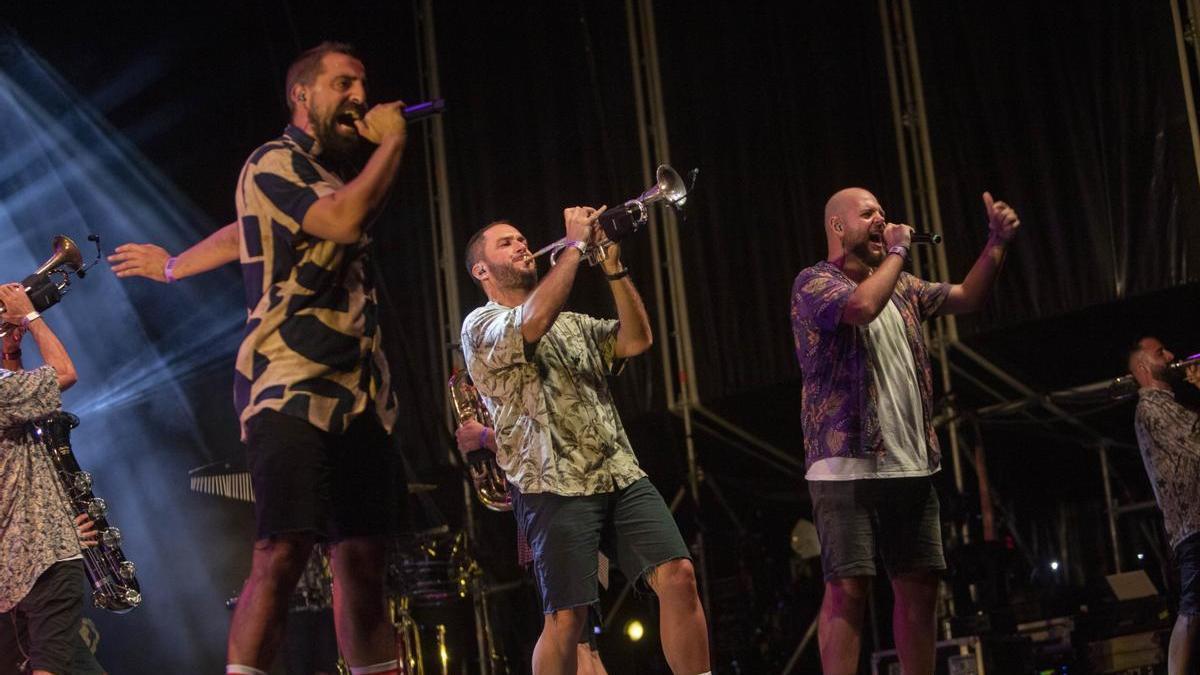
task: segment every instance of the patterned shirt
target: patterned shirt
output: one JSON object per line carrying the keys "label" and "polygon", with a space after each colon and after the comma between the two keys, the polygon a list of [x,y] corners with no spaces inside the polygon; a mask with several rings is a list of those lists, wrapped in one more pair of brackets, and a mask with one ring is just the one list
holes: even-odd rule
{"label": "patterned shirt", "polygon": [[[819,459],[833,457],[863,457],[886,454],[877,412],[879,393],[873,378],[868,327],[841,323],[842,312],[858,285],[829,261],[822,261],[798,273],[792,291],[791,318],[797,358],[803,374],[801,422],[805,449],[806,469]],[[929,467],[931,471],[940,467],[940,453],[937,436],[932,425],[932,379],[930,361],[919,323],[935,314],[945,300],[951,288],[949,284],[928,282],[901,272],[891,299],[903,321],[906,340],[912,353],[921,401]]]}
{"label": "patterned shirt", "polygon": [[497,461],[511,483],[523,494],[548,492],[568,497],[618,491],[646,475],[638,464],[615,407],[606,380],[614,361],[618,322],[562,311],[546,334],[534,345],[526,345],[521,332],[523,307],[510,308],[491,301],[470,313],[463,323],[461,340],[467,368],[494,421],[497,445]]}
{"label": "patterned shirt", "polygon": [[1164,525],[1172,549],[1189,536],[1200,531],[1200,416],[1176,402],[1173,391],[1156,388],[1141,388],[1135,415],[1135,429],[1144,464],[1158,504],[1164,515]]}
{"label": "patterned shirt", "polygon": [[38,577],[57,561],[79,556],[81,549],[73,522],[73,513],[45,449],[31,432],[27,423],[40,419],[60,408],[60,392],[55,371],[49,365],[30,371],[0,370],[0,612],[8,612],[29,593]]}
{"label": "patterned shirt", "polygon": [[373,404],[383,426],[390,431],[398,414],[377,319],[377,307],[368,262],[370,236],[365,230],[358,242],[346,246],[312,236],[300,229],[305,215],[314,202],[344,186],[343,180],[318,159],[319,149],[314,139],[295,126],[288,126],[283,136],[258,148],[247,161],[239,178],[236,201],[241,230],[240,257],[244,280],[248,318],[236,363],[235,400],[245,438],[245,423],[256,413],[269,408],[304,419],[322,430],[341,434],[354,418]]}

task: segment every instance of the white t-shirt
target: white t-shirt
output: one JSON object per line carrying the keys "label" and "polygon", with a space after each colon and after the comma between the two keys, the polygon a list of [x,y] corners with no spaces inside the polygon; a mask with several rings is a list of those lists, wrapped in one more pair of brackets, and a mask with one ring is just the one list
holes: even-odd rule
{"label": "white t-shirt", "polygon": [[878,394],[876,410],[886,453],[881,456],[824,458],[813,463],[806,473],[806,480],[845,480],[926,476],[938,471],[928,467],[928,448],[923,425],[923,413],[914,360],[907,340],[902,318],[894,303],[889,301],[877,317],[868,324],[868,345],[872,360],[871,367]]}

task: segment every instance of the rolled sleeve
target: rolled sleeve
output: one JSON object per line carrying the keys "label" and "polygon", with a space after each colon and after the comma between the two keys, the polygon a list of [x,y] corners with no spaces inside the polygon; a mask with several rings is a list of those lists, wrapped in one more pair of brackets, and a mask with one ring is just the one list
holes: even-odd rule
{"label": "rolled sleeve", "polygon": [[0,371],[0,428],[10,428],[40,419],[58,410],[61,406],[61,394],[55,369],[49,366],[43,366],[31,371]]}
{"label": "rolled sleeve", "polygon": [[464,322],[461,337],[467,368],[478,390],[485,396],[501,396],[504,382],[509,378],[509,373],[516,367],[529,364],[526,352],[527,348],[521,330],[523,315],[522,307],[508,308],[497,306],[485,306],[472,312]]}
{"label": "rolled sleeve", "polygon": [[835,331],[840,323],[844,309],[855,289],[855,284],[847,278],[809,267],[798,275],[793,288],[792,310],[793,324],[808,320],[824,331]]}
{"label": "rolled sleeve", "polygon": [[306,213],[317,200],[336,191],[334,186],[323,180],[307,158],[287,149],[283,148],[267,152],[252,165],[254,187],[285,216],[280,223],[293,234],[300,232]]}
{"label": "rolled sleeve", "polygon": [[936,315],[943,305],[951,290],[951,284],[924,280],[907,273],[902,273],[905,287],[911,295],[917,308],[919,320],[924,321]]}
{"label": "rolled sleeve", "polygon": [[620,322],[613,319],[599,319],[584,315],[578,315],[582,324],[581,328],[583,333],[595,344],[600,354],[605,372],[611,374],[616,360],[616,346]]}

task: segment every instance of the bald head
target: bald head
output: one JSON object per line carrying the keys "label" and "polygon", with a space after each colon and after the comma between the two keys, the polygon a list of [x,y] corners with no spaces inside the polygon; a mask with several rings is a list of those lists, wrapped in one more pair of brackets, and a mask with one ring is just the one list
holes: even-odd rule
{"label": "bald head", "polygon": [[865,200],[877,201],[872,193],[865,189],[856,187],[841,189],[832,195],[825,205],[824,220],[828,228],[836,215],[844,224],[847,210],[852,213],[857,211],[859,204]]}
{"label": "bald head", "polygon": [[1166,381],[1167,375],[1167,365],[1171,363],[1175,357],[1157,338],[1150,336],[1140,338],[1130,350],[1128,364],[1130,371],[1141,387],[1169,387]]}

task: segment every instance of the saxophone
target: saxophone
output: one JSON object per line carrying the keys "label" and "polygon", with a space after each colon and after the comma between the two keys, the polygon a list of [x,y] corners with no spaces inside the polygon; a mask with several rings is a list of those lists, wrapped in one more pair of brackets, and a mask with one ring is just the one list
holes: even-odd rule
{"label": "saxophone", "polygon": [[[484,447],[467,454],[467,470],[472,480],[477,498],[489,510],[500,512],[512,511],[512,506],[506,479],[499,467],[492,452]],[[459,370],[452,375],[448,382],[448,388],[457,423],[461,425],[470,420],[475,420],[487,427],[494,428],[488,411],[465,370]]]}
{"label": "saxophone", "polygon": [[142,598],[134,564],[126,559],[120,547],[122,533],[115,527],[110,526],[106,517],[107,507],[104,501],[93,494],[91,474],[81,469],[73,453],[70,441],[70,431],[80,423],[75,415],[59,411],[30,424],[31,431],[46,450],[74,513],[88,515],[95,523],[98,534],[96,546],[83,547],[82,552],[86,575],[93,589],[94,606],[120,614],[130,611],[141,603]]}

